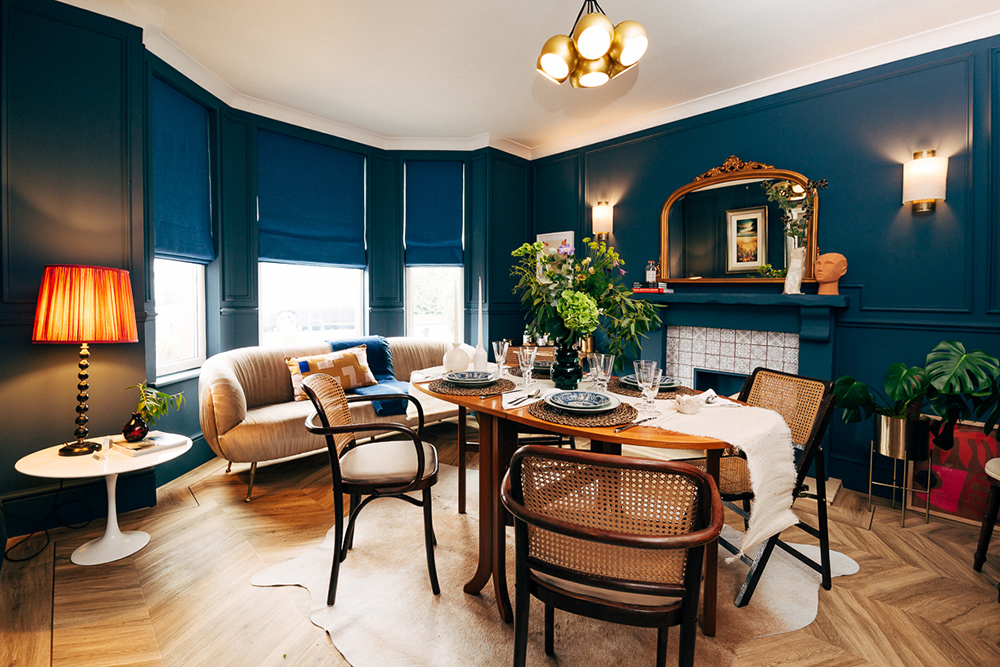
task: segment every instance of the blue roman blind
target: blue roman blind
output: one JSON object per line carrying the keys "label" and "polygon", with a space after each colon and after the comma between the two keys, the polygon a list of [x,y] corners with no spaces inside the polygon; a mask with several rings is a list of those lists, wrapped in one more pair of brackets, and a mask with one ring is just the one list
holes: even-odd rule
{"label": "blue roman blind", "polygon": [[156,256],[166,258],[207,264],[215,259],[211,227],[211,194],[209,127],[209,109],[157,78],[153,76],[151,129],[152,139],[152,198]]}
{"label": "blue roman blind", "polygon": [[429,161],[407,160],[405,164],[405,262],[406,266],[431,265],[463,265],[463,163],[459,161]]}
{"label": "blue roman blind", "polygon": [[366,264],[365,243],[365,159],[363,155],[263,130],[258,130],[258,233],[259,259],[265,261],[326,264],[352,268],[364,268]]}

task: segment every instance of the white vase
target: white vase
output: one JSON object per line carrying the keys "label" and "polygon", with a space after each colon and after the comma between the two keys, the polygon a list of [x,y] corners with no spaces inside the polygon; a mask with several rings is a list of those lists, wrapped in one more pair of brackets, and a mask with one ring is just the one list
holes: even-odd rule
{"label": "white vase", "polygon": [[461,343],[456,342],[452,344],[452,348],[445,353],[443,357],[443,364],[445,372],[458,372],[467,370],[470,361],[469,356],[461,347]]}
{"label": "white vase", "polygon": [[488,356],[486,350],[480,345],[478,345],[473,355],[472,364],[473,362],[473,369],[477,371],[486,371],[488,367]]}
{"label": "white vase", "polygon": [[803,278],[806,247],[789,248],[789,263],[783,291],[784,294],[802,294],[801,289],[801,283]]}

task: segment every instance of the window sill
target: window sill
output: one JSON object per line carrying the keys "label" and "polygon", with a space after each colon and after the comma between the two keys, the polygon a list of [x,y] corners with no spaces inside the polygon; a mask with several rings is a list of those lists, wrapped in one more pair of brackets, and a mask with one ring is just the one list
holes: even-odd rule
{"label": "window sill", "polygon": [[154,382],[148,383],[154,387],[159,388],[184,381],[199,377],[200,373],[200,367],[156,377]]}

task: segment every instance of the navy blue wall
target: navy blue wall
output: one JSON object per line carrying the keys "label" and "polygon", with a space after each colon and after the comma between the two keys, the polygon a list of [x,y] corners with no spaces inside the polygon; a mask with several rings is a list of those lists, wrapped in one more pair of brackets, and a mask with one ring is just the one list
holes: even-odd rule
{"label": "navy blue wall", "polygon": [[[638,279],[647,260],[657,259],[661,208],[671,193],[731,155],[795,171],[831,184],[820,194],[819,250],[844,254],[850,263],[840,291],[849,297],[849,308],[837,310],[832,376],[848,373],[880,385],[885,368],[892,360],[921,365],[927,352],[942,339],[955,339],[1000,355],[1000,324],[996,194],[998,190],[997,101],[1000,97],[1000,38],[994,37],[838,78],[533,162],[536,232],[573,229],[579,234],[590,233],[590,208],[602,199],[615,204],[613,242],[625,259],[632,279]],[[949,158],[947,197],[934,214],[914,216],[901,202],[902,163],[923,148]],[[871,423],[847,426],[836,420],[831,430],[832,473],[852,488],[866,488]],[[732,287],[703,285],[689,290],[780,292],[780,284]]]}

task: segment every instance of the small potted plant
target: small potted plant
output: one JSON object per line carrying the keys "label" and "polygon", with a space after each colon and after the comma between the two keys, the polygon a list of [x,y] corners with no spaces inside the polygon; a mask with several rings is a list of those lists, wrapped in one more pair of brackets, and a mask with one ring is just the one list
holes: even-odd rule
{"label": "small potted plant", "polygon": [[[1000,418],[1000,362],[982,350],[967,351],[962,343],[954,341],[942,341],[927,355],[924,367],[909,367],[897,361],[887,368],[883,384],[885,395],[847,374],[835,380],[834,391],[837,406],[843,408],[842,418],[845,423],[859,422],[874,415],[876,419],[876,450],[888,457],[916,459],[925,454],[927,432],[933,433],[935,446],[949,451],[954,445],[954,427],[960,419],[978,419],[984,422],[984,433],[990,433]],[[934,410],[940,419],[932,421],[921,416],[921,409],[926,406]]]}
{"label": "small potted plant", "polygon": [[171,407],[176,410],[180,408],[184,401],[183,392],[171,395],[151,387],[144,381],[140,383],[126,387],[126,391],[132,389],[139,389],[140,395],[137,406],[130,420],[123,429],[123,435],[128,442],[136,442],[145,438],[149,430],[157,420],[167,415]]}

